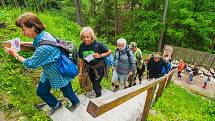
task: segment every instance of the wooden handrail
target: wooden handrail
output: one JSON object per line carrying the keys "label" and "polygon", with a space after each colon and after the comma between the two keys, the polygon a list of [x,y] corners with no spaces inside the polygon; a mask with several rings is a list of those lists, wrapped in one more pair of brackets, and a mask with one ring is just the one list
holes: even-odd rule
{"label": "wooden handrail", "polygon": [[[32,44],[32,42],[21,42],[20,47],[22,51],[35,51],[35,49]],[[1,44],[3,45],[0,46],[4,47],[5,46],[10,48],[11,46],[10,42],[8,41],[5,42]]]}
{"label": "wooden handrail", "polygon": [[142,84],[143,85],[133,86],[133,87],[118,91],[119,92],[114,92],[111,94],[104,97],[94,98],[96,99],[91,99],[89,103],[87,108],[87,112],[91,114],[93,117],[97,117],[114,108],[125,102],[130,99],[147,90],[147,95],[144,108],[142,119],[143,120],[147,117],[149,110],[151,106],[152,101],[155,89],[156,89],[157,84],[159,84],[158,92],[156,96],[157,100],[160,97],[164,89],[166,84],[167,84],[167,80],[171,80],[174,70],[172,70],[168,75],[154,80],[148,81],[147,82]]}
{"label": "wooden handrail", "polygon": [[164,88],[168,86],[171,80],[174,73],[175,69],[171,71],[170,71],[167,76],[167,79],[163,81],[160,82],[159,85],[157,93],[155,99],[156,102],[158,99],[161,95],[164,89]]}
{"label": "wooden handrail", "polygon": [[167,79],[167,76],[164,76],[160,78],[154,80],[148,81],[147,82],[142,84],[143,85],[134,86],[130,88],[126,89],[116,92],[115,92],[111,95],[104,97],[103,97],[92,99],[90,101],[87,108],[87,112],[91,114],[94,117],[96,117],[114,108],[130,99],[147,90],[151,88],[152,87],[154,87],[160,82]]}

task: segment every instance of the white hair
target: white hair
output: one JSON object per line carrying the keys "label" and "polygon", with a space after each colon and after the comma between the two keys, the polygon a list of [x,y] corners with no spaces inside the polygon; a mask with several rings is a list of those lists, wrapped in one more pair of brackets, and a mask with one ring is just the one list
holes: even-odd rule
{"label": "white hair", "polygon": [[127,43],[125,39],[123,38],[121,38],[117,40],[117,44],[122,43],[126,45]]}
{"label": "white hair", "polygon": [[88,26],[89,27],[83,27],[80,33],[80,37],[82,41],[82,37],[85,32],[89,32],[90,35],[92,40],[96,40],[96,37],[94,32],[92,28]]}

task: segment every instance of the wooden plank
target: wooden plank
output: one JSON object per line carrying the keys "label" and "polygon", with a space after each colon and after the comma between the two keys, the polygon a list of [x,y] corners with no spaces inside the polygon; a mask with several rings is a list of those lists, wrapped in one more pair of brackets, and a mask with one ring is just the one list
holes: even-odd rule
{"label": "wooden plank", "polygon": [[32,44],[33,43],[26,42],[22,42],[20,45],[21,50],[24,51],[35,51],[35,49]]}
{"label": "wooden plank", "polygon": [[[33,47],[32,42],[21,42],[20,47],[22,51],[35,51],[35,48]],[[1,47],[4,47],[5,46],[9,48],[11,47],[11,43],[9,41],[5,41],[7,42],[2,43]]]}
{"label": "wooden plank", "polygon": [[158,90],[155,98],[155,101],[159,100],[158,99],[161,95],[165,87],[165,85],[167,81],[167,75],[165,79],[164,77],[163,79],[159,84]]}
{"label": "wooden plank", "polygon": [[150,87],[147,91],[147,95],[145,103],[142,117],[141,121],[145,121],[148,115],[149,111],[151,107],[153,97],[155,89],[154,87]]}
{"label": "wooden plank", "polygon": [[100,97],[95,99],[90,100],[90,101],[87,108],[87,112],[91,114],[94,117],[96,117],[103,114],[104,113],[114,108],[130,99],[147,90],[152,87],[156,86],[157,84],[163,80],[163,78],[165,78],[167,77],[164,77],[160,78],[146,82],[141,85],[136,86],[126,89],[116,92],[109,96],[104,97]]}

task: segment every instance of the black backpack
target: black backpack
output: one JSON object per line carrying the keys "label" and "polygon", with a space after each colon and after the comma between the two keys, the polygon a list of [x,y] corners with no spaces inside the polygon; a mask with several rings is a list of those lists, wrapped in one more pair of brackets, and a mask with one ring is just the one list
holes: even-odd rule
{"label": "black backpack", "polygon": [[78,63],[78,51],[76,47],[72,43],[68,41],[62,40],[56,38],[57,42],[50,41],[46,40],[42,40],[39,44],[39,46],[44,45],[52,45],[57,47],[60,48],[63,53],[71,60],[77,65]]}
{"label": "black backpack", "polygon": [[[130,56],[130,50],[126,50],[126,54],[128,57],[129,64],[131,64],[131,59],[130,58],[131,54]],[[118,58],[116,58],[116,52],[119,51],[118,47],[115,51],[114,61],[115,60],[117,59],[118,61],[120,57],[120,54]],[[126,46],[126,48],[127,48],[127,47]]]}

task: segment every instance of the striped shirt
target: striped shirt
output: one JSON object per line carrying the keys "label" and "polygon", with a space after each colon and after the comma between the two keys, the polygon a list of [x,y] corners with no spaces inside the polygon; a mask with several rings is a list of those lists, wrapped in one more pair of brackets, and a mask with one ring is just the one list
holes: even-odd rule
{"label": "striped shirt", "polygon": [[49,33],[45,31],[43,31],[37,36],[33,42],[33,46],[36,48],[34,53],[32,57],[25,59],[25,61],[23,63],[24,66],[28,68],[36,68],[41,66],[43,67],[43,71],[41,75],[40,81],[43,83],[48,80],[49,80],[50,83],[52,88],[56,89],[61,88],[65,86],[70,82],[71,78],[67,76],[62,76],[58,68],[58,61],[57,61],[60,56],[61,52],[59,48],[54,46],[48,45],[43,45],[39,46],[39,43],[43,40],[55,41],[56,43],[56,39]]}

